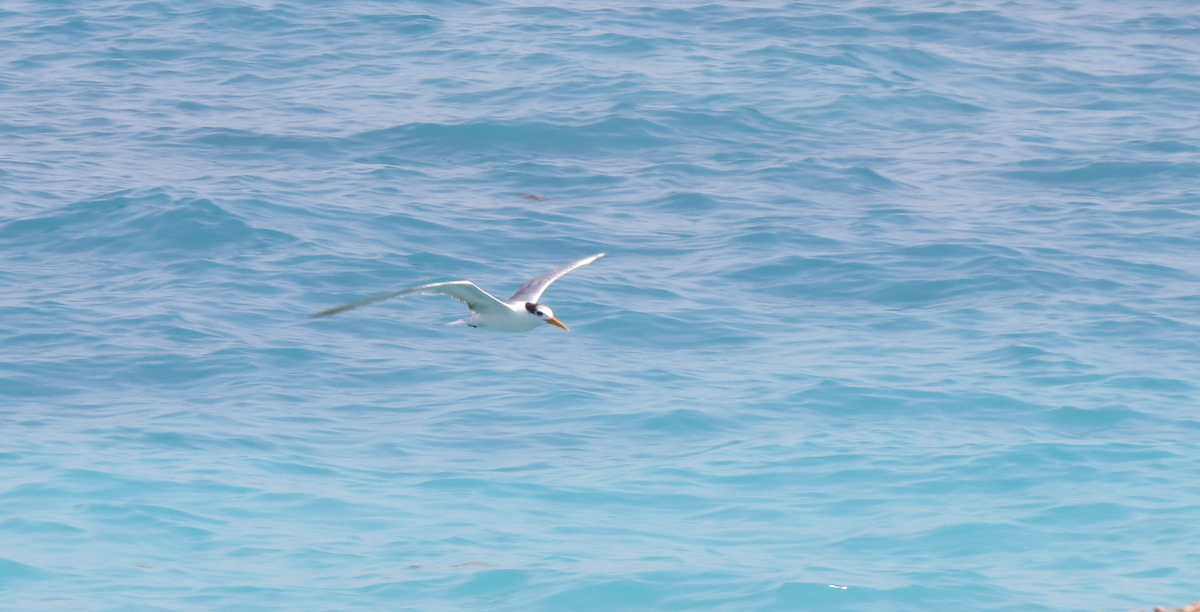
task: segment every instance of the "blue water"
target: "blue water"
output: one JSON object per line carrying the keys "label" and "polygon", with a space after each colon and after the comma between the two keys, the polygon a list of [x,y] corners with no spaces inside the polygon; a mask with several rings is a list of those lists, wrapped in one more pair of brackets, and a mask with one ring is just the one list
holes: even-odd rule
{"label": "blue water", "polygon": [[[0,610],[22,611],[862,611],[1125,611],[1200,600],[1200,16],[1190,1],[699,3],[351,2],[13,2],[0,7]],[[413,296],[313,321],[310,312],[420,283],[468,278],[503,297],[533,275],[598,251],[609,256],[560,280],[543,299],[571,329],[509,334],[442,325],[467,313],[448,298]]]}

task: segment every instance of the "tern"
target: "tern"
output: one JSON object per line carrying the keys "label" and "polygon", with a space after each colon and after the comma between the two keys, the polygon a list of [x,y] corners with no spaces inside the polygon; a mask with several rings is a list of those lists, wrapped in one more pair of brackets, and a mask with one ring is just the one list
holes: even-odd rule
{"label": "tern", "polygon": [[451,324],[465,324],[472,327],[503,331],[518,332],[529,331],[544,323],[553,325],[569,331],[568,327],[556,318],[550,307],[537,303],[550,284],[572,271],[606,255],[600,253],[549,271],[526,282],[506,301],[502,301],[483,290],[470,281],[463,280],[422,285],[375,296],[316,313],[311,317],[324,317],[391,298],[410,295],[431,294],[444,294],[464,303],[474,314]]}

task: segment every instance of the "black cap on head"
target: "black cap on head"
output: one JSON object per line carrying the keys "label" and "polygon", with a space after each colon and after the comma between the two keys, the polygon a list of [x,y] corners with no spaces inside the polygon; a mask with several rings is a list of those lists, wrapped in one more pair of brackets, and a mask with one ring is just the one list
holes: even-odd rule
{"label": "black cap on head", "polygon": [[532,314],[537,314],[536,309],[538,305],[530,302],[526,302],[525,307],[528,312]]}

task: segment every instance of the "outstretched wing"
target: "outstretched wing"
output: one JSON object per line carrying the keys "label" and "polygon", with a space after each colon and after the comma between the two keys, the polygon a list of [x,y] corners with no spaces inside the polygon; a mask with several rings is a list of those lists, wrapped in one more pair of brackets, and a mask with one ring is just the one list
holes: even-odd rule
{"label": "outstretched wing", "polygon": [[587,265],[604,256],[604,252],[580,260],[537,276],[524,284],[509,298],[508,303],[531,302],[536,304],[548,286],[566,274],[580,267]]}
{"label": "outstretched wing", "polygon": [[357,301],[313,314],[312,317],[324,317],[391,298],[419,294],[442,294],[447,295],[463,303],[475,313],[484,314],[501,309],[508,312],[509,308],[504,303],[481,289],[471,282],[464,280],[424,285],[383,294]]}

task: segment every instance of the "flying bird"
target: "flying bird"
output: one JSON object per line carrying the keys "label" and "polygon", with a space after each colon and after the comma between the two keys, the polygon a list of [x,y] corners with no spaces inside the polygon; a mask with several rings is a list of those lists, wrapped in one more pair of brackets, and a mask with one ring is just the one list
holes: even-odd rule
{"label": "flying bird", "polygon": [[501,301],[469,281],[465,280],[428,284],[379,295],[316,313],[311,317],[324,317],[391,298],[411,295],[434,294],[444,294],[464,303],[472,312],[471,316],[451,323],[492,330],[518,332],[529,331],[544,323],[550,324],[569,331],[568,327],[556,318],[552,310],[538,301],[549,286],[564,275],[578,268],[589,264],[606,255],[600,253],[544,273],[526,282],[506,301]]}

